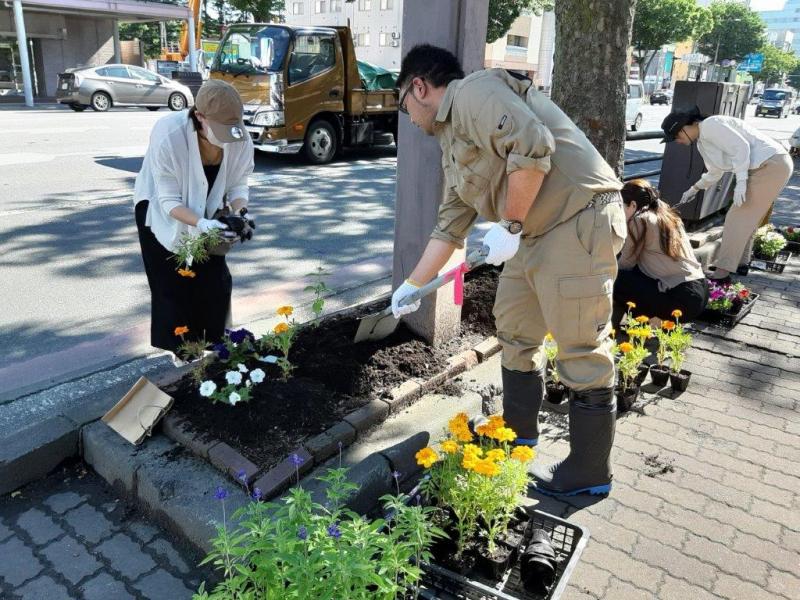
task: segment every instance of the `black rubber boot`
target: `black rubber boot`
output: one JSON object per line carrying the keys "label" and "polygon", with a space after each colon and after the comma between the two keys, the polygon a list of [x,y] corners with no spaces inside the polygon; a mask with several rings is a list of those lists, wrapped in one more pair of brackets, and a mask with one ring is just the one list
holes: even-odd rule
{"label": "black rubber boot", "polygon": [[538,423],[538,416],[544,397],[544,371],[519,372],[502,367],[503,393],[503,416],[507,425],[517,433],[516,445],[537,446],[539,436]]}
{"label": "black rubber boot", "polygon": [[544,466],[534,464],[530,472],[535,479],[536,489],[544,494],[570,496],[582,493],[597,494],[606,494],[610,492],[612,476],[610,453],[614,439],[616,415],[616,405],[613,387],[579,392],[570,391],[569,429],[570,433],[570,453],[562,462]]}

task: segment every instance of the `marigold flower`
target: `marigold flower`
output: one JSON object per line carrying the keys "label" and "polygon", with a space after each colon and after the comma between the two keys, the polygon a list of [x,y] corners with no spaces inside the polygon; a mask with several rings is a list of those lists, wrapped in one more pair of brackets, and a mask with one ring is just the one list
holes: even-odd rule
{"label": "marigold flower", "polygon": [[464,455],[470,455],[480,457],[483,455],[483,450],[479,446],[469,443],[471,444],[466,444],[463,448]]}
{"label": "marigold flower", "polygon": [[497,462],[506,459],[506,454],[504,450],[500,449],[492,449],[487,452],[486,457],[489,460]]}
{"label": "marigold flower", "polygon": [[439,460],[439,456],[432,448],[426,447],[417,452],[415,456],[418,465],[424,466],[426,468],[430,468],[433,464]]}
{"label": "marigold flower", "polygon": [[454,416],[448,423],[448,428],[452,435],[458,440],[464,442],[470,442],[474,438],[469,430],[468,421],[468,416],[462,412]]}
{"label": "marigold flower", "polygon": [[282,334],[288,331],[290,326],[286,323],[282,322],[280,323],[279,323],[274,327],[273,332],[278,335]]}
{"label": "marigold flower", "polygon": [[487,458],[486,459],[478,460],[473,468],[474,472],[487,476],[492,477],[497,475],[500,471],[500,467],[494,462]]}
{"label": "marigold flower", "polygon": [[671,331],[675,329],[676,324],[672,321],[666,320],[662,322],[662,328],[667,331]]}
{"label": "marigold flower", "polygon": [[196,277],[196,273],[190,269],[187,269],[181,268],[177,270],[178,274],[183,277],[194,278]]}
{"label": "marigold flower", "polygon": [[511,458],[518,461],[522,463],[526,463],[530,461],[534,458],[535,454],[534,450],[528,446],[515,446],[511,453]]}
{"label": "marigold flower", "polygon": [[456,439],[461,442],[471,442],[474,438],[467,425],[450,431]]}
{"label": "marigold flower", "polygon": [[638,323],[643,324],[649,322],[650,318],[644,315],[640,315],[635,318],[635,319]]}
{"label": "marigold flower", "polygon": [[278,315],[282,316],[287,317],[291,316],[293,313],[293,307],[289,305],[279,307],[276,311]]}
{"label": "marigold flower", "polygon": [[633,302],[629,301],[626,303],[629,309],[633,309],[636,308],[636,304]]}
{"label": "marigold flower", "polygon": [[458,443],[454,440],[449,439],[442,442],[441,447],[442,451],[448,454],[452,454],[456,453],[459,449]]}
{"label": "marigold flower", "polygon": [[551,342],[555,340],[553,336],[549,331],[545,336],[544,340],[547,342]]}
{"label": "marigold flower", "polygon": [[682,311],[678,309],[676,309],[672,311],[671,315],[676,318],[678,318],[682,317]]}
{"label": "marigold flower", "polygon": [[461,465],[464,469],[469,470],[473,470],[480,459],[477,455],[465,453],[463,457]]}
{"label": "marigold flower", "polygon": [[501,427],[505,426],[505,421],[502,415],[491,415],[489,418],[489,422],[492,426],[497,427]]}
{"label": "marigold flower", "polygon": [[180,326],[175,328],[174,333],[175,336],[182,336],[187,333],[189,332],[189,328],[186,326]]}
{"label": "marigold flower", "polygon": [[622,342],[624,343],[619,344],[619,350],[623,353],[627,353],[633,350],[633,345],[627,342]]}
{"label": "marigold flower", "polygon": [[489,437],[494,430],[494,428],[489,424],[483,424],[476,427],[475,430],[478,435],[483,436]]}
{"label": "marigold flower", "polygon": [[506,427],[499,427],[495,432],[493,438],[501,442],[513,442],[517,437],[516,433],[510,428]]}

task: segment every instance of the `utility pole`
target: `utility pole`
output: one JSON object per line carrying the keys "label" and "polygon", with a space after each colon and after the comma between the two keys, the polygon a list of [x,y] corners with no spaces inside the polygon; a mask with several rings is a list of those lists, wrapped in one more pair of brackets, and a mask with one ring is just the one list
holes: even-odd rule
{"label": "utility pole", "polygon": [[32,81],[28,49],[28,45],[21,0],[14,0],[13,7],[18,46],[20,57],[20,64],[22,72],[25,103],[29,108],[34,106]]}

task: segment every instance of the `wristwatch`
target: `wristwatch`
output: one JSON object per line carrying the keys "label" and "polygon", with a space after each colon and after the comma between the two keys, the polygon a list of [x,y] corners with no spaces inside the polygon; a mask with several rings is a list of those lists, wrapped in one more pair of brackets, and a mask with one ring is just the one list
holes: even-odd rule
{"label": "wristwatch", "polygon": [[504,228],[510,233],[514,235],[521,233],[523,226],[522,222],[513,220],[502,219],[499,221],[499,225]]}

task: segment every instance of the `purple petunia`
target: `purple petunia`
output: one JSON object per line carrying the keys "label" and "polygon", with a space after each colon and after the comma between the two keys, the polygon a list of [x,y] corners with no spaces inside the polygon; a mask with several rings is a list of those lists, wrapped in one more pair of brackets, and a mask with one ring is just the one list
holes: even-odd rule
{"label": "purple petunia", "polygon": [[305,461],[305,459],[300,456],[296,453],[292,453],[289,458],[292,463],[295,467],[298,467],[302,465]]}
{"label": "purple petunia", "polygon": [[403,475],[398,471],[396,470],[391,473],[392,477],[396,480],[400,480],[398,479]]}
{"label": "purple petunia", "polygon": [[230,331],[229,336],[230,340],[234,343],[238,344],[244,342],[247,338],[255,339],[254,334],[245,328],[242,328],[238,330]]}
{"label": "purple petunia", "polygon": [[227,490],[221,486],[217,486],[215,493],[215,498],[218,500],[223,500],[229,496],[227,495],[229,495]]}
{"label": "purple petunia", "polygon": [[308,536],[308,532],[306,528],[307,527],[302,526],[300,528],[299,526],[297,533],[297,537],[301,540],[305,541],[306,540]]}
{"label": "purple petunia", "polygon": [[212,346],[212,350],[216,353],[221,360],[226,360],[230,357],[230,353],[226,345],[222,343],[217,343]]}
{"label": "purple petunia", "polygon": [[338,540],[342,535],[341,531],[338,526],[338,521],[328,526],[327,531],[328,535],[333,538]]}
{"label": "purple petunia", "polygon": [[255,487],[252,494],[253,499],[258,501],[262,499],[263,495],[261,488]]}
{"label": "purple petunia", "polygon": [[237,475],[237,478],[242,482],[246,482],[247,480],[247,474],[245,470],[240,470]]}

